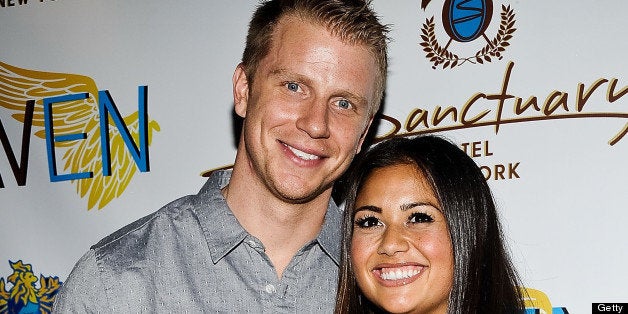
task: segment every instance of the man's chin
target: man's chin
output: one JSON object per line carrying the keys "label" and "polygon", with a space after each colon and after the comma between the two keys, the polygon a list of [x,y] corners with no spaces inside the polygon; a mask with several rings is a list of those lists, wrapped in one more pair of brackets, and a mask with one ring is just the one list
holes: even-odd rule
{"label": "man's chin", "polygon": [[311,188],[307,188],[302,184],[295,184],[293,185],[284,185],[277,188],[275,194],[278,198],[287,203],[292,204],[305,204],[311,202],[320,197],[324,197],[324,194],[329,196],[331,192],[331,184],[324,186]]}

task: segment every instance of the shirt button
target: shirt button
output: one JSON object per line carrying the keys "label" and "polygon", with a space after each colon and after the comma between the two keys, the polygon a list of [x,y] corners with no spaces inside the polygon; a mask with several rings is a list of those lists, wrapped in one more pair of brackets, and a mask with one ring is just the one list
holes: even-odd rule
{"label": "shirt button", "polygon": [[265,286],[265,291],[270,294],[275,293],[276,291],[276,289],[274,285],[270,284],[269,284]]}

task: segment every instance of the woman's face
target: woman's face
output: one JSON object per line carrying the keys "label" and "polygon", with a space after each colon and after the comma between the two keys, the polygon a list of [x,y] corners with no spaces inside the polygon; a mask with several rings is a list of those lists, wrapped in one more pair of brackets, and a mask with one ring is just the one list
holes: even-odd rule
{"label": "woman's face", "polygon": [[400,164],[375,170],[367,178],[357,196],[354,214],[354,229],[352,237],[351,252],[353,267],[358,284],[365,297],[381,308],[392,313],[446,313],[449,294],[452,288],[454,263],[452,245],[446,221],[436,197],[425,177],[414,165]]}

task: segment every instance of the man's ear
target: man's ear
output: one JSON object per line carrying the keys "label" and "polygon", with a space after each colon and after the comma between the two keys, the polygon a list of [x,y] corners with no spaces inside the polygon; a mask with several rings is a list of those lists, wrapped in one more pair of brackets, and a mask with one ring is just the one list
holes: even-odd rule
{"label": "man's ear", "polygon": [[371,116],[361,136],[357,146],[356,149],[356,154],[358,154],[361,150],[362,145],[369,131],[371,125],[374,119],[374,115],[372,116]]}
{"label": "man's ear", "polygon": [[241,62],[236,68],[233,77],[232,81],[233,85],[233,97],[234,101],[235,111],[240,117],[245,118],[248,103],[249,91],[249,82],[245,71],[244,66]]}

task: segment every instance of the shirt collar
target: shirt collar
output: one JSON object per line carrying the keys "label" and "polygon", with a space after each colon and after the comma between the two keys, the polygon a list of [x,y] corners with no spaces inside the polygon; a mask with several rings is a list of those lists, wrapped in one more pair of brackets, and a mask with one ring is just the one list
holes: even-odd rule
{"label": "shirt collar", "polygon": [[[244,240],[249,234],[239,223],[228,206],[221,192],[222,188],[228,184],[231,176],[231,170],[220,170],[213,172],[198,194],[199,205],[195,207],[195,212],[198,218],[209,248],[212,261],[216,263],[225,256]],[[323,251],[339,266],[341,244],[341,212],[337,205],[330,199],[322,228],[316,239]]]}
{"label": "shirt collar", "polygon": [[317,237],[318,242],[327,255],[329,255],[336,264],[339,265],[341,250],[341,229],[342,215],[340,210],[333,200],[334,199],[330,199],[322,228]]}
{"label": "shirt collar", "polygon": [[208,245],[212,260],[215,264],[234,248],[243,241],[248,234],[239,223],[229,208],[224,197],[221,193],[221,189],[228,184],[231,174],[231,170],[222,170],[218,171],[214,171],[199,192],[197,198],[199,205],[194,208]]}

